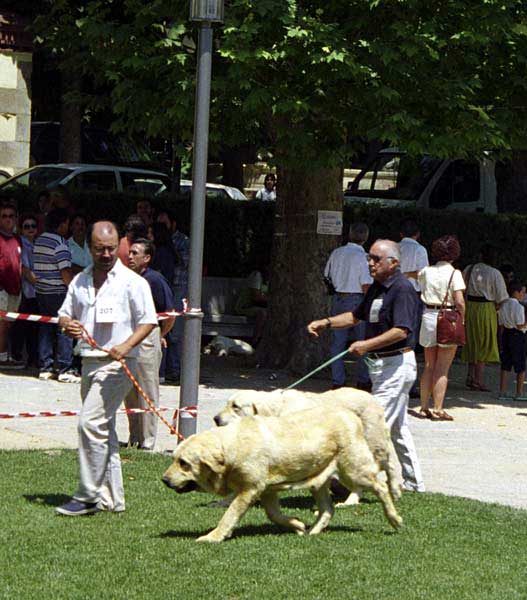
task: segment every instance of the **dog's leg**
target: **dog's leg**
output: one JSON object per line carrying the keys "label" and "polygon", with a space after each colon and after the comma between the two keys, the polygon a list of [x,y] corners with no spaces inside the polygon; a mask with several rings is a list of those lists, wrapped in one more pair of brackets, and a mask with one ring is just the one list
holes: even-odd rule
{"label": "dog's leg", "polygon": [[335,505],[335,508],[343,508],[359,504],[360,500],[362,496],[362,490],[359,486],[354,486],[354,488],[344,502],[340,502]]}
{"label": "dog's leg", "polygon": [[311,491],[314,497],[318,507],[318,517],[315,523],[308,532],[309,535],[316,535],[326,528],[334,513],[334,508],[329,489],[329,482],[327,482],[319,488],[312,487]]}
{"label": "dog's leg", "polygon": [[258,497],[261,491],[252,489],[240,492],[233,500],[226,512],[224,514],[216,528],[207,534],[197,538],[197,542],[221,542],[231,536],[235,526]]}
{"label": "dog's leg", "polygon": [[401,496],[402,481],[400,473],[400,468],[398,458],[389,433],[387,431],[387,445],[388,455],[383,465],[383,468],[386,474],[389,488],[393,501],[395,502],[399,500]]}
{"label": "dog's leg", "polygon": [[271,491],[266,491],[260,498],[261,503],[270,521],[286,528],[291,529],[299,535],[303,535],[306,531],[306,525],[301,521],[293,517],[288,517],[281,512],[278,497],[276,493]]}

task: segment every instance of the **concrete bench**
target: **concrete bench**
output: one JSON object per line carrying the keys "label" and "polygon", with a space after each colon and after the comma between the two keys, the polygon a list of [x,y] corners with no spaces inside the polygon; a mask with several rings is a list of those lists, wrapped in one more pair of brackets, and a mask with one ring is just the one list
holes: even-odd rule
{"label": "concrete bench", "polygon": [[235,304],[240,292],[247,284],[247,280],[243,278],[217,277],[204,277],[202,281],[202,298],[201,307],[204,313],[202,325],[202,334],[209,336],[222,335],[235,338],[251,338],[253,334],[254,322],[247,317],[235,314]]}

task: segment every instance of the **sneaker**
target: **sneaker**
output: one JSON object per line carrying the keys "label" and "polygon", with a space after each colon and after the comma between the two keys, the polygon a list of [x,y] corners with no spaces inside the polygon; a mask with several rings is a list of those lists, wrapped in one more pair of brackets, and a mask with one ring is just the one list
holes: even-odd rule
{"label": "sneaker", "polygon": [[10,358],[9,359],[0,361],[0,369],[22,369],[26,366],[25,365],[24,361],[14,360],[16,359]]}
{"label": "sneaker", "polygon": [[81,377],[74,372],[65,372],[67,373],[63,373],[59,374],[58,379],[59,382],[68,383],[80,383],[81,381]]}
{"label": "sneaker", "polygon": [[76,500],[77,499],[72,498],[69,502],[55,509],[58,514],[69,516],[78,516],[94,514],[100,511],[97,503],[88,503]]}
{"label": "sneaker", "polygon": [[43,380],[46,381],[54,379],[55,377],[54,373],[50,371],[41,371],[38,376],[39,380]]}

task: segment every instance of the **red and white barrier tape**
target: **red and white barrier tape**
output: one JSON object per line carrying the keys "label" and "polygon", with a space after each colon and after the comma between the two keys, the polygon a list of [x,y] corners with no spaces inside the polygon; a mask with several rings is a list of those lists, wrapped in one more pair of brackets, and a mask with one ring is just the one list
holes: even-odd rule
{"label": "red and white barrier tape", "polygon": [[[41,315],[22,313],[4,311],[0,311],[0,319],[15,320],[22,320],[34,322],[39,322],[57,324],[58,322],[58,317],[45,316]],[[157,313],[158,319],[164,319],[172,317],[177,317],[187,313],[197,314],[202,313],[201,308],[188,308],[186,299],[183,299],[183,303],[184,307],[183,311],[169,311]]]}
{"label": "red and white barrier tape", "polygon": [[[80,414],[80,410],[71,411],[65,410],[57,412],[48,411],[30,412],[8,413],[0,413],[0,419],[38,418],[58,417],[77,416]],[[188,406],[181,409],[175,409],[174,417],[180,412],[188,418],[197,418],[197,406]],[[118,410],[117,413],[122,414],[137,414],[155,412],[151,409],[127,409],[123,408]],[[167,407],[160,407],[156,410],[160,412],[170,411],[174,409]]]}

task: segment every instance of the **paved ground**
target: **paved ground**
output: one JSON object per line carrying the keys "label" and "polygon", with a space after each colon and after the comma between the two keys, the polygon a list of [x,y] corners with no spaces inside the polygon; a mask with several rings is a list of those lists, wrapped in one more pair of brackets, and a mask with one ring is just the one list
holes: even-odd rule
{"label": "paved ground", "polygon": [[[446,407],[455,418],[454,422],[432,422],[411,417],[411,424],[424,474],[425,482],[429,491],[461,496],[527,509],[527,402],[497,402],[495,393],[471,392],[464,387],[465,368],[456,362],[452,369]],[[268,390],[289,385],[294,380],[289,375],[248,367],[242,359],[206,357],[201,374],[204,382],[200,387],[198,430],[213,427],[212,417],[235,390],[248,388]],[[72,410],[78,410],[80,403],[78,385],[39,381],[32,373],[0,373],[0,413]],[[76,417],[0,420],[0,449],[57,448],[76,448]],[[162,386],[161,405],[175,408],[179,401],[179,387]],[[161,423],[158,450],[175,449],[176,440]],[[319,392],[328,389],[329,381],[320,379],[310,379],[301,388]],[[127,424],[125,415],[118,416],[118,429],[121,441],[127,439]],[[494,366],[488,369],[488,381],[497,390],[498,368]]]}

